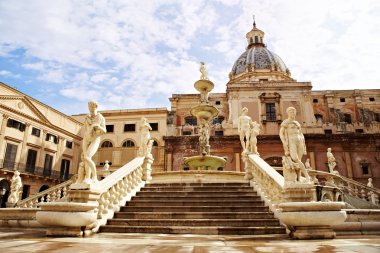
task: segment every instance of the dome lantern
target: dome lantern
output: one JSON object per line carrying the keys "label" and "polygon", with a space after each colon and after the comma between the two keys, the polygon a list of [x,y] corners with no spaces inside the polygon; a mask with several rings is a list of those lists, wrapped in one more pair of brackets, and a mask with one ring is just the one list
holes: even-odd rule
{"label": "dome lantern", "polygon": [[265,46],[264,41],[264,35],[265,33],[256,27],[255,16],[253,16],[253,21],[254,19],[252,31],[250,31],[246,34],[247,42],[247,49],[256,46]]}

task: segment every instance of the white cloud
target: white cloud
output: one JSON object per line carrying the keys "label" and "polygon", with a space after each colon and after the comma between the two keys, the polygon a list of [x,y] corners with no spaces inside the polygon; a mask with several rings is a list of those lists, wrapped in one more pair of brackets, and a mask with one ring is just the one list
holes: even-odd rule
{"label": "white cloud", "polygon": [[137,0],[91,1],[58,0],[53,2],[45,0],[36,0],[31,3],[16,0],[11,2],[0,2],[0,60],[21,57],[20,66],[36,75],[37,80],[56,84],[55,91],[66,97],[71,104],[82,105],[84,100],[97,99],[104,108],[127,108],[146,107],[156,101],[156,107],[168,106],[168,99],[158,102],[157,97],[168,97],[173,93],[196,93],[193,84],[199,77],[198,62],[205,59],[211,77],[216,85],[214,92],[223,92],[233,63],[246,48],[245,34],[252,28],[252,15],[256,14],[256,23],[266,34],[267,47],[279,55],[290,69],[294,78],[300,81],[312,81],[315,89],[376,88],[380,78],[377,74],[377,60],[380,56],[380,20],[378,16],[380,4],[375,0],[357,1],[328,0],[308,1],[295,0],[287,1],[218,0],[214,1],[198,0],[189,2],[172,0],[142,1]]}
{"label": "white cloud", "polygon": [[20,78],[21,76],[19,74],[15,74],[9,71],[5,70],[0,70],[0,76],[2,76],[14,78]]}

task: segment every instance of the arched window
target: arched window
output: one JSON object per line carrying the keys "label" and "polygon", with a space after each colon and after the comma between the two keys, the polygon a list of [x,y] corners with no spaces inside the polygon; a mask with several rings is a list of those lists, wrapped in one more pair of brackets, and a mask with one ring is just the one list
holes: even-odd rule
{"label": "arched window", "polygon": [[192,116],[187,116],[189,117],[185,117],[185,124],[196,126],[197,124],[197,118]]}
{"label": "arched window", "polygon": [[135,147],[135,143],[131,140],[126,140],[122,145],[122,147]]}
{"label": "arched window", "polygon": [[112,142],[108,141],[104,141],[101,146],[103,148],[109,148],[113,147],[113,146]]}

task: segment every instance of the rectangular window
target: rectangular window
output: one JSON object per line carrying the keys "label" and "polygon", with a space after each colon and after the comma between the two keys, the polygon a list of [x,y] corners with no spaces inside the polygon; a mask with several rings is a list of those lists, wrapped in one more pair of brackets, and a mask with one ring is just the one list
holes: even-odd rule
{"label": "rectangular window", "polygon": [[50,176],[52,171],[53,157],[52,155],[46,154],[45,157],[45,161],[44,165],[43,176]]}
{"label": "rectangular window", "polygon": [[344,122],[349,123],[351,124],[352,122],[351,115],[349,114],[344,114]]}
{"label": "rectangular window", "polygon": [[37,151],[29,148],[27,156],[26,169],[27,172],[34,173],[36,161],[37,155]]}
{"label": "rectangular window", "polygon": [[370,97],[369,100],[369,101],[374,102],[375,100],[375,98],[374,97]]}
{"label": "rectangular window", "polygon": [[134,124],[124,124],[124,132],[135,132],[136,130],[136,125]]}
{"label": "rectangular window", "polygon": [[23,132],[25,129],[25,124],[22,123],[16,120],[12,119],[8,119],[7,123],[7,127],[9,127],[17,129]]}
{"label": "rectangular window", "polygon": [[108,133],[113,133],[114,131],[114,125],[106,125],[107,134]]}
{"label": "rectangular window", "polygon": [[376,122],[380,122],[380,113],[375,113],[374,116]]}
{"label": "rectangular window", "polygon": [[16,168],[16,163],[15,163],[17,151],[18,146],[10,143],[7,143],[5,155],[4,160],[3,167],[8,169],[12,169],[12,170]]}
{"label": "rectangular window", "polygon": [[221,101],[216,101],[215,103],[216,105],[220,105],[221,103]]}
{"label": "rectangular window", "polygon": [[269,121],[276,121],[276,114],[275,103],[266,103],[266,120]]}
{"label": "rectangular window", "polygon": [[314,98],[313,101],[313,103],[318,103],[318,99]]}
{"label": "rectangular window", "polygon": [[193,134],[189,131],[183,131],[183,133],[181,134],[185,135],[189,135]]}
{"label": "rectangular window", "polygon": [[21,199],[24,199],[28,197],[29,195],[30,189],[30,185],[23,185],[23,188],[22,195]]}
{"label": "rectangular window", "polygon": [[361,164],[362,174],[364,175],[368,175],[369,173],[369,165],[367,164]]}
{"label": "rectangular window", "polygon": [[68,180],[69,178],[70,162],[70,160],[64,159],[62,159],[61,163],[60,174],[60,178],[63,180]]}
{"label": "rectangular window", "polygon": [[197,124],[197,118],[192,116],[187,116],[189,117],[185,117],[185,124],[191,125],[194,126],[198,125]]}
{"label": "rectangular window", "polygon": [[40,137],[41,130],[37,128],[33,127],[32,130],[31,134],[35,136]]}
{"label": "rectangular window", "polygon": [[150,125],[152,129],[152,131],[158,131],[158,123],[150,123]]}
{"label": "rectangular window", "polygon": [[364,133],[364,130],[362,129],[357,129],[356,128],[355,133]]}
{"label": "rectangular window", "polygon": [[58,137],[56,135],[50,134],[48,133],[46,136],[46,141],[52,142],[56,144],[58,144]]}
{"label": "rectangular window", "polygon": [[340,102],[345,102],[345,98],[340,98]]}
{"label": "rectangular window", "polygon": [[224,134],[224,132],[222,131],[215,131],[215,136],[223,136]]}
{"label": "rectangular window", "polygon": [[332,134],[332,130],[331,129],[327,129],[325,130],[324,131],[325,135],[331,135]]}
{"label": "rectangular window", "polygon": [[72,149],[73,142],[71,141],[66,140],[66,147],[70,149]]}

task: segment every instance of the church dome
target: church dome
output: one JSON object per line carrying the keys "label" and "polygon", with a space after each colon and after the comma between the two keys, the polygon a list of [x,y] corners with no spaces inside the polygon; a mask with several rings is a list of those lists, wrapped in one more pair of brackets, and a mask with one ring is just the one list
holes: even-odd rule
{"label": "church dome", "polygon": [[248,45],[246,51],[236,60],[230,73],[230,80],[237,76],[243,73],[252,73],[256,75],[260,76],[260,81],[262,77],[269,80],[287,80],[291,79],[291,75],[289,70],[284,63],[280,57],[276,54],[267,49],[265,44],[263,42],[264,32],[255,27],[256,25],[254,21],[253,25],[253,29],[246,35]]}

